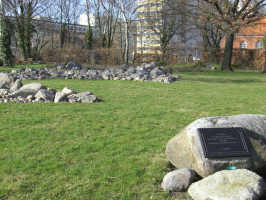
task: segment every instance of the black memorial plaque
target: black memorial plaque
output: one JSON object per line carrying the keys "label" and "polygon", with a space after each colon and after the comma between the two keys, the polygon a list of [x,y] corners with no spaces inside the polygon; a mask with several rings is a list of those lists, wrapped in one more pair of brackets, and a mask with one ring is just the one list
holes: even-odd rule
{"label": "black memorial plaque", "polygon": [[251,156],[250,148],[250,144],[247,137],[246,138],[244,129],[240,128],[201,128],[197,130],[199,130],[200,138],[203,149],[204,154],[206,158],[216,158],[239,157],[247,157]]}

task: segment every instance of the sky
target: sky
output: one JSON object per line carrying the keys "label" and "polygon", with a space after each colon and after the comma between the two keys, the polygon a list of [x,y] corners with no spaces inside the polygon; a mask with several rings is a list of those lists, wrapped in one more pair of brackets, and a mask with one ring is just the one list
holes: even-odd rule
{"label": "sky", "polygon": [[[88,25],[88,19],[86,14],[84,13],[80,15],[80,18],[79,23],[82,25]],[[95,18],[91,13],[90,15],[90,25],[93,26],[95,25]]]}

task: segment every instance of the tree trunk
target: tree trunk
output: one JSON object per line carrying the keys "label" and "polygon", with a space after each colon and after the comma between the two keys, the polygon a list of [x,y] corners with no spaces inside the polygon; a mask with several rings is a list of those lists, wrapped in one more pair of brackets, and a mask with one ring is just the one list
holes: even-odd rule
{"label": "tree trunk", "polygon": [[125,64],[128,65],[129,61],[129,34],[128,27],[128,23],[129,22],[125,21]]}
{"label": "tree trunk", "polygon": [[166,60],[164,59],[166,58],[167,46],[163,44],[161,46],[161,51],[162,53],[160,57],[162,58],[160,60],[163,64]]}
{"label": "tree trunk", "polygon": [[0,15],[0,58],[2,59],[4,67],[5,66],[12,66],[13,62],[13,57],[11,47],[11,28],[10,23],[6,17],[5,16],[4,11],[0,5],[1,12]]}
{"label": "tree trunk", "polygon": [[[24,36],[25,40],[25,47],[28,59],[32,57],[31,52],[31,41],[33,29],[31,22],[31,11],[29,10],[26,16],[25,23],[25,38]],[[30,9],[29,7],[28,9]]]}
{"label": "tree trunk", "polygon": [[[24,25],[24,22],[17,21],[17,22],[16,21],[18,27],[17,29],[18,31],[18,35],[17,33],[18,39],[18,44],[21,54],[24,59],[27,59],[28,57],[26,52],[25,43]],[[20,24],[18,24],[18,23],[22,23]]]}
{"label": "tree trunk", "polygon": [[232,33],[230,33],[226,35],[225,47],[224,51],[224,55],[222,64],[221,69],[222,71],[228,69],[231,71],[233,71],[231,64],[232,60],[233,44],[234,38],[234,34]]}

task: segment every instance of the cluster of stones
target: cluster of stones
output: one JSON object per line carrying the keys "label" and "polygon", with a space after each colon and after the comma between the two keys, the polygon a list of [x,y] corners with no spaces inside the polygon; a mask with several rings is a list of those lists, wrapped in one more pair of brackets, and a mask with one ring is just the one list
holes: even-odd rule
{"label": "cluster of stones", "polygon": [[[187,191],[193,200],[251,200],[266,199],[266,185],[265,180],[259,175],[265,175],[266,165],[266,115],[242,115],[202,118],[193,122],[186,127],[179,133],[169,141],[166,147],[166,154],[167,158],[177,169],[165,175],[161,185],[164,190],[172,192],[182,192]],[[251,156],[247,157],[213,158],[205,158],[202,147],[200,142],[198,128],[226,128],[230,127],[241,127],[247,131],[246,136],[250,142],[252,147]],[[234,165],[235,170],[228,170]]]}
{"label": "cluster of stones", "polygon": [[89,91],[80,93],[66,87],[62,91],[58,91],[54,89],[49,88],[39,83],[32,83],[23,85],[20,79],[17,79],[9,74],[4,73],[0,73],[0,102],[15,102],[19,103],[34,102],[67,102],[74,103],[78,102],[83,103],[93,103],[101,100],[96,97],[93,93]]}
{"label": "cluster of stones", "polygon": [[179,79],[179,77],[171,74],[161,67],[157,67],[154,63],[148,63],[150,64],[145,63],[140,66],[136,67],[129,66],[111,67],[107,67],[100,69],[94,69],[86,67],[83,67],[79,64],[73,61],[65,65],[59,65],[53,68],[42,68],[40,69],[28,68],[16,70],[12,70],[11,74],[15,77],[22,80],[37,80],[53,78],[75,79],[98,80],[126,80],[145,81],[149,81],[165,83],[171,83]]}

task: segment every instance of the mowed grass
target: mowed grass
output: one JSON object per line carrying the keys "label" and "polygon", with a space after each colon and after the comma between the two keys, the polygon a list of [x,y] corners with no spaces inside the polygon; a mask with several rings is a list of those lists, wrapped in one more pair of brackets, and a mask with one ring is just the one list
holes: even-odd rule
{"label": "mowed grass", "polygon": [[227,73],[217,72],[210,72],[206,73],[181,73],[182,79],[169,85],[149,82],[115,81],[59,80],[45,80],[40,83],[52,88],[62,89],[65,85],[78,91],[91,91],[105,101],[94,104],[73,104],[63,103],[31,104],[1,103],[0,108],[0,199],[16,200],[20,199],[83,200],[98,200],[113,199],[117,200],[152,199],[189,199],[187,194],[176,194],[170,195],[160,189],[160,183],[164,175],[171,170],[164,154],[166,142],[192,121],[202,117],[250,113],[251,114],[265,114],[266,108],[266,77],[262,74],[242,72]]}

